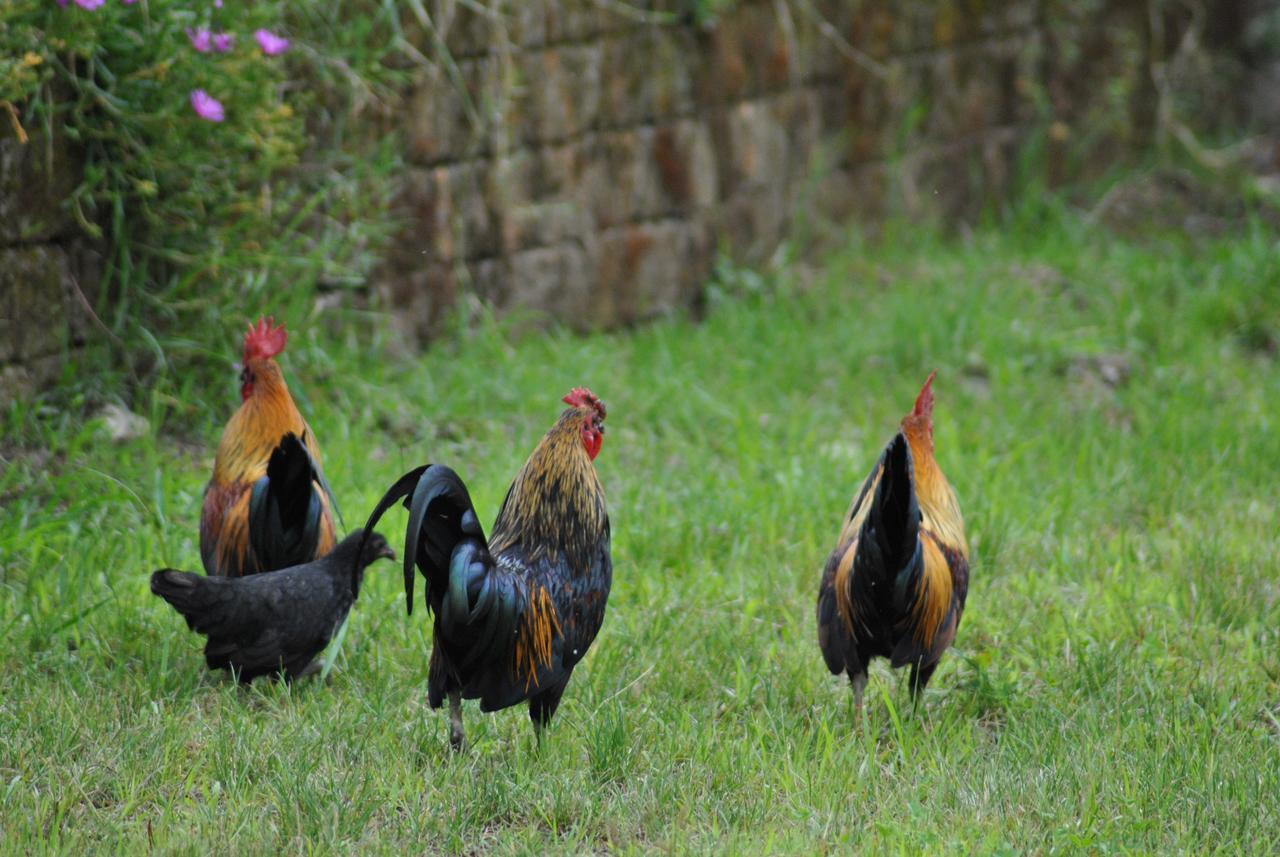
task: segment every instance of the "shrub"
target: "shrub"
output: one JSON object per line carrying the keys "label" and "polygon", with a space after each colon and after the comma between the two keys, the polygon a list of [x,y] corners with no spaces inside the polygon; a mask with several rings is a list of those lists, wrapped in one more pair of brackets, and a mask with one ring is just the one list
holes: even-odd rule
{"label": "shrub", "polygon": [[[258,312],[281,313],[298,322],[313,311],[317,284],[329,289],[360,285],[377,255],[370,250],[390,232],[384,216],[385,175],[394,164],[395,146],[349,139],[344,123],[359,124],[358,111],[332,109],[334,100],[394,87],[402,74],[383,60],[394,44],[395,20],[382,6],[365,2],[304,4],[161,0],[10,0],[0,14],[0,121],[21,123],[38,146],[42,130],[58,125],[75,147],[84,175],[69,204],[103,255],[103,278],[93,301],[116,343],[106,364],[130,373],[136,382],[157,383],[175,365],[188,372],[210,364],[202,355],[228,353],[237,329]],[[343,27],[343,19],[360,18],[359,26]]]}

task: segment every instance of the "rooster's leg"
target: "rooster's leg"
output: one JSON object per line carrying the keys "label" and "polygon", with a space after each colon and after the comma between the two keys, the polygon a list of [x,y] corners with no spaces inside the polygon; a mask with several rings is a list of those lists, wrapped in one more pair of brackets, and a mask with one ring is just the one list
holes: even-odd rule
{"label": "rooster's leg", "polygon": [[861,712],[863,704],[863,694],[868,681],[867,672],[863,671],[850,675],[850,681],[853,693],[855,709]]}
{"label": "rooster's leg", "polygon": [[453,750],[461,751],[466,748],[466,742],[463,725],[461,702],[461,696],[459,691],[452,691],[448,693],[449,705],[450,729],[450,743]]}

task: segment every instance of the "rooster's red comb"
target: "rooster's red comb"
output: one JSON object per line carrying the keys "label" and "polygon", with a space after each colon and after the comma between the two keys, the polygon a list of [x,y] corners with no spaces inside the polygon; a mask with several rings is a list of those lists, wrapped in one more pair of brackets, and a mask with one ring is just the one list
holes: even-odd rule
{"label": "rooster's red comb", "polygon": [[931,385],[936,375],[936,369],[928,376],[917,398],[911,415],[931,421],[934,402],[934,394]]}
{"label": "rooster's red comb", "polygon": [[576,387],[563,397],[563,401],[572,407],[592,407],[602,421],[606,416],[606,409],[604,403],[586,387]]}
{"label": "rooster's red comb", "polygon": [[275,327],[273,317],[259,318],[257,325],[250,325],[244,336],[244,358],[246,362],[253,359],[266,359],[276,356],[284,350],[287,337],[284,324]]}

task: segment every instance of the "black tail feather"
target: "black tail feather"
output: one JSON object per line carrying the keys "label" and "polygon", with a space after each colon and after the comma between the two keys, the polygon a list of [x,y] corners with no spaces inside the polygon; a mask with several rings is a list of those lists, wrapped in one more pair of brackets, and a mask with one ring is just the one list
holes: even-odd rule
{"label": "black tail feather", "polygon": [[279,442],[269,458],[266,475],[254,484],[249,505],[249,529],[251,544],[263,571],[282,568],[308,561],[313,557],[319,541],[323,514],[322,501],[314,486],[314,481],[322,481],[319,472],[302,439],[289,432]]}
{"label": "black tail feather", "polygon": [[221,633],[233,630],[238,624],[237,600],[234,586],[228,583],[237,579],[199,575],[171,569],[161,569],[152,574],[150,583],[151,591],[166,601],[185,618],[190,629],[203,634]]}
{"label": "black tail feather", "polygon": [[900,432],[886,449],[882,473],[867,521],[877,531],[886,571],[894,577],[909,564],[917,550],[921,515],[914,487],[913,467],[909,445],[905,437]]}
{"label": "black tail feather", "polygon": [[163,569],[153,572],[150,581],[150,588],[152,593],[162,598],[184,616],[190,628],[195,629],[195,623],[192,616],[196,609],[195,603],[199,580],[196,575],[172,569]]}
{"label": "black tail feather", "polygon": [[443,586],[447,582],[449,561],[454,548],[462,538],[474,537],[484,544],[484,536],[465,485],[454,471],[442,465],[423,465],[403,475],[386,492],[373,511],[364,530],[369,533],[385,512],[400,499],[411,512],[406,528],[403,567],[407,611],[411,616],[415,583],[414,570],[415,563],[430,580],[437,581]]}
{"label": "black tail feather", "polygon": [[879,477],[875,486],[870,509],[860,531],[853,578],[856,598],[865,603],[879,605],[878,615],[892,615],[896,604],[901,603],[913,569],[921,564],[919,537],[921,515],[914,489],[911,455],[906,439],[899,433],[885,450],[879,465]]}
{"label": "black tail feather", "polygon": [[411,613],[413,592],[413,565],[415,560],[429,580],[444,584],[448,581],[450,560],[455,547],[463,538],[474,537],[484,546],[484,536],[465,485],[453,470],[443,465],[432,465],[421,475],[410,498],[405,501],[410,510],[410,517],[407,525],[404,564],[407,610]]}
{"label": "black tail feather", "polygon": [[[414,469],[403,475],[388,489],[371,514],[364,528],[364,536],[352,570],[353,576],[360,571],[359,557],[364,553],[364,542],[373,531],[376,524],[385,513],[401,498],[411,494],[423,473],[432,465],[427,464]],[[410,551],[411,544],[406,543],[405,553],[406,583],[407,596],[410,600],[407,611],[412,612],[411,594],[412,586],[412,558],[416,554]]]}

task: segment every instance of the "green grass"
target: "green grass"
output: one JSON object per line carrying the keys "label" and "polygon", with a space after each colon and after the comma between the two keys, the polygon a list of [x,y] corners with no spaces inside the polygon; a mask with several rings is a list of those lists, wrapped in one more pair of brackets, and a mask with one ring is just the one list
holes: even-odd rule
{"label": "green grass", "polygon": [[[43,843],[60,850],[262,853],[623,851],[961,853],[1274,852],[1280,844],[1280,537],[1278,533],[1280,246],[1261,228],[1205,243],[1157,238],[1125,244],[1066,216],[1048,216],[952,242],[901,228],[875,244],[858,240],[814,271],[784,265],[749,294],[714,302],[704,323],[672,318],[628,333],[511,338],[495,323],[409,359],[363,320],[338,338],[314,326],[295,335],[283,365],[318,434],[348,526],[359,523],[394,476],[425,460],[448,462],[463,474],[486,521],[571,385],[587,383],[609,402],[609,431],[598,463],[614,526],[615,585],[604,627],[539,752],[523,708],[485,716],[466,710],[473,750],[458,757],[447,751],[447,717],[425,708],[428,616],[405,617],[396,567],[373,568],[329,683],[259,684],[246,691],[204,672],[197,638],[147,590],[147,573],[162,564],[198,568],[196,518],[219,427],[237,402],[232,369],[222,390],[186,389],[202,431],[113,445],[70,417],[15,403],[4,416],[0,505],[0,843],[18,853]],[[818,575],[848,501],[931,368],[937,368],[937,455],[960,495],[976,560],[965,623],[918,710],[911,712],[903,674],[874,668],[865,719],[855,717],[847,684],[827,674],[816,647],[813,611]]]}

